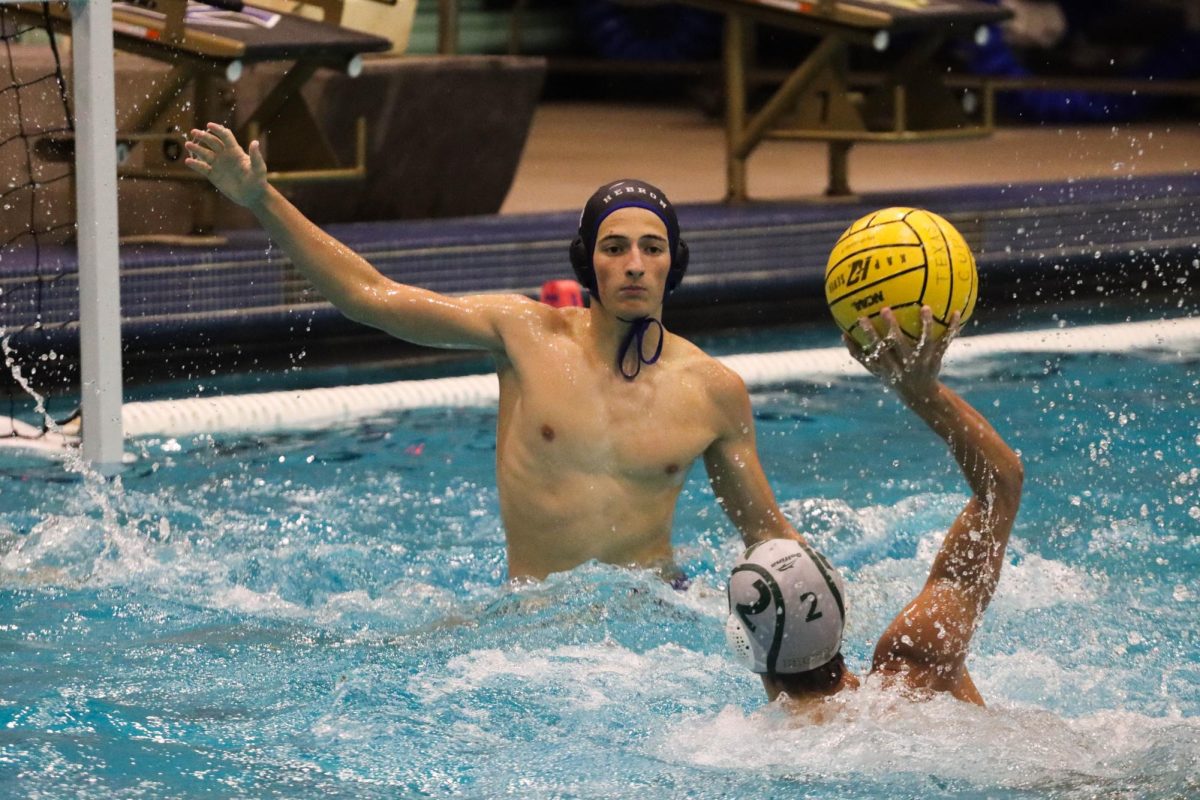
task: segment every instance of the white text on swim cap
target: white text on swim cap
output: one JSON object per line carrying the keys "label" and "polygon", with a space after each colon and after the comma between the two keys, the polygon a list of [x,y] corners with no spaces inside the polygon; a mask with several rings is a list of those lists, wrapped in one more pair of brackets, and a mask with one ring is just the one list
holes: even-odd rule
{"label": "white text on swim cap", "polygon": [[606,205],[618,196],[629,193],[635,193],[645,195],[655,202],[665,211],[668,207],[667,202],[657,194],[648,190],[643,187],[630,187],[622,188],[618,187],[613,189],[611,194],[605,195],[602,202]]}

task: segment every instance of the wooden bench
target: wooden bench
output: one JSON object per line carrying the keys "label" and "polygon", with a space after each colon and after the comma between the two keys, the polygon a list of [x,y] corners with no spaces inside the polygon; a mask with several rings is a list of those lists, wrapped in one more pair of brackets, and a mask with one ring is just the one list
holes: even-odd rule
{"label": "wooden bench", "polygon": [[[983,85],[982,122],[972,123],[955,91],[948,86],[932,60],[948,38],[985,35],[986,25],[1011,16],[1004,8],[970,0],[680,0],[686,4],[726,15],[723,61],[726,107],[727,201],[738,202],[747,200],[746,159],[766,139],[816,140],[829,143],[827,196],[851,195],[847,171],[849,150],[855,142],[900,142],[988,136],[994,128],[993,95],[989,83]],[[819,40],[759,111],[751,116],[747,106],[747,61],[753,49],[752,30],[758,23],[814,36]],[[887,68],[866,86],[852,85],[849,63],[851,48],[870,48],[888,61]]]}
{"label": "wooden bench", "polygon": [[[545,59],[528,57],[409,57],[366,51],[360,72],[356,60],[364,45],[387,47],[387,41],[304,18],[282,16],[279,23],[300,31],[330,32],[340,43],[323,49],[298,51],[281,36],[251,47],[243,40],[196,30],[184,49],[162,44],[168,21],[161,20],[153,35],[131,30],[116,34],[116,145],[119,157],[120,233],[124,242],[155,240],[204,245],[212,231],[258,226],[252,216],[230,203],[220,202],[208,183],[182,165],[185,132],[211,119],[231,125],[243,140],[257,132],[264,142],[272,179],[309,217],[322,224],[340,221],[425,218],[495,213],[499,210],[515,173],[545,76]],[[55,242],[68,238],[74,218],[73,188],[65,181],[37,187],[40,226],[53,230]],[[21,91],[23,117],[39,121],[28,129],[63,131],[62,102],[55,82],[45,82]],[[48,162],[72,160],[75,144],[69,132],[33,136],[35,171]],[[49,47],[32,44],[12,48],[18,74],[49,74],[56,65]],[[23,171],[25,151],[13,146],[0,153],[0,166]],[[0,234],[14,235],[22,224],[19,213],[0,216]],[[45,25],[43,6],[24,5],[27,23]],[[120,9],[121,23],[129,25],[140,16]],[[16,109],[13,92],[4,110]]]}
{"label": "wooden bench", "polygon": [[[387,51],[392,45],[387,39],[340,27],[341,0],[320,0],[326,19],[318,20],[243,5],[241,0],[209,0],[204,4],[175,0],[138,0],[113,4],[114,43],[117,49],[169,65],[169,75],[157,82],[154,91],[131,112],[119,108],[118,152],[120,177],[184,181],[203,180],[183,165],[185,132],[212,119],[235,127],[241,138],[269,138],[273,165],[281,167],[271,178],[280,183],[356,180],[365,175],[365,120],[357,120],[360,144],[354,165],[340,164],[300,91],[319,68],[333,69],[355,76],[362,68],[362,54]],[[284,62],[289,64],[250,111],[234,121],[231,104],[220,102],[221,87],[238,81],[247,67]],[[74,145],[68,133],[39,141],[39,156],[50,159],[73,159]],[[65,4],[49,4],[51,22],[61,31],[69,34],[70,16]],[[196,228],[200,233],[212,228],[213,213],[211,200],[198,210]],[[42,20],[42,5],[18,4],[10,9]]]}

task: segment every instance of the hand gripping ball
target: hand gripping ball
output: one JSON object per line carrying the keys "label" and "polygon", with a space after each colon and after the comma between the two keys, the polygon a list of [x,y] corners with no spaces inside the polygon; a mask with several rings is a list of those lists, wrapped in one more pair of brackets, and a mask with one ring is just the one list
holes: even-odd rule
{"label": "hand gripping ball", "polygon": [[869,342],[857,326],[858,317],[870,318],[882,336],[885,332],[878,318],[881,309],[891,306],[904,333],[916,341],[921,335],[920,308],[928,304],[933,312],[933,337],[941,337],[949,326],[951,312],[958,310],[964,323],[973,312],[978,292],[978,276],[974,258],[963,236],[941,216],[921,209],[893,207],[871,213],[854,222],[836,242],[825,269],[825,299],[838,326],[865,346]]}

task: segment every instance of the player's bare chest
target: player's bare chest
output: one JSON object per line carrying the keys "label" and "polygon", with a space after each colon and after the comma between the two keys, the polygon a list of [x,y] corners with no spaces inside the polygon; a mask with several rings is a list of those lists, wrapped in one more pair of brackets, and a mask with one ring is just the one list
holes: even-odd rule
{"label": "player's bare chest", "polygon": [[513,420],[527,446],[550,464],[622,473],[671,476],[683,472],[710,445],[714,437],[712,414],[705,399],[687,385],[667,385],[666,381],[619,382],[600,379],[582,379],[573,381],[545,381],[523,390],[518,418]]}

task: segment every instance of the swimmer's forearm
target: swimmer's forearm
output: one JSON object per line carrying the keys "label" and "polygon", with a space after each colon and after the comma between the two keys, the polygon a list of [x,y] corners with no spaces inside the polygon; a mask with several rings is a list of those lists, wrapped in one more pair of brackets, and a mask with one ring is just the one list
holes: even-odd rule
{"label": "swimmer's forearm", "polygon": [[352,316],[354,308],[364,288],[385,279],[374,267],[348,247],[322,230],[303,215],[292,203],[273,187],[268,185],[263,193],[247,206],[255,215],[272,240],[285,252],[298,271],[313,284],[320,294],[345,313]]}
{"label": "swimmer's forearm", "polygon": [[494,349],[503,344],[490,313],[481,303],[472,304],[425,289],[396,282],[385,276],[350,248],[315,225],[273,187],[268,186],[260,198],[247,205],[276,244],[282,248],[299,272],[311,282],[321,295],[352,320],[377,328],[406,341],[425,346]]}
{"label": "swimmer's forearm", "polygon": [[989,501],[1019,498],[1023,476],[1023,468],[1019,457],[1007,444],[986,418],[956,393],[938,381],[929,392],[918,397],[901,395],[904,402],[946,443],[975,495]]}
{"label": "swimmer's forearm", "polygon": [[284,250],[297,270],[313,284],[320,294],[350,318],[414,343],[437,346],[494,349],[503,346],[494,308],[483,302],[466,302],[388,279],[359,255],[311,222],[267,181],[268,170],[258,142],[251,142],[248,152],[242,149],[230,129],[210,122],[204,130],[194,129],[186,144],[188,168],[205,177],[227,197],[251,211],[273,240]]}

